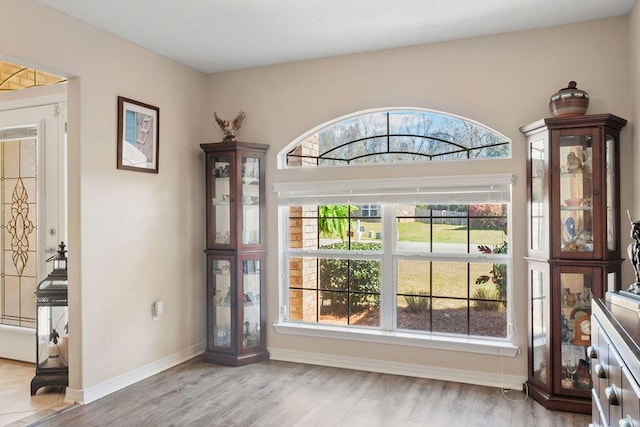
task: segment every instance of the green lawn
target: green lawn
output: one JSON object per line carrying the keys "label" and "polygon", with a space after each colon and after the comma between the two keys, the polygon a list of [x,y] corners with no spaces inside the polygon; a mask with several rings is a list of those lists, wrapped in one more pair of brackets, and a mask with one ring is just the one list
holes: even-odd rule
{"label": "green lawn", "polygon": [[[414,261],[404,260],[399,262],[398,271],[398,293],[405,294],[428,294],[430,272],[432,272],[432,291],[434,296],[467,298],[467,264],[463,262],[432,262],[430,267],[430,261]],[[487,285],[475,285],[475,280],[482,275],[488,275],[492,267],[490,263],[470,263],[471,295],[477,287]]]}
{"label": "green lawn", "polygon": [[[476,287],[483,287],[492,286],[491,282],[483,285],[475,285],[477,277],[490,274],[492,263],[471,263],[467,272],[467,262],[448,262],[410,261],[400,261],[398,268],[398,293],[402,294],[427,295],[431,289],[433,296],[466,298],[473,297]],[[441,243],[466,244],[468,237],[466,226],[443,224],[432,224],[434,242]],[[397,228],[399,235],[399,241],[412,242],[430,242],[430,224],[426,224],[415,221],[398,223]],[[471,229],[470,236],[472,247],[479,244],[492,246],[502,244],[507,236],[500,230]],[[376,237],[381,231],[381,222],[369,222],[361,220],[359,225],[365,229],[362,235],[363,241],[380,241]],[[439,300],[443,304],[451,308],[463,307],[467,303],[463,301],[449,300]],[[467,295],[467,274],[471,275],[469,280],[471,284],[470,295]],[[406,306],[406,300],[402,296],[397,302],[399,306]],[[433,281],[431,288],[429,280]]]}
{"label": "green lawn", "polygon": [[[433,224],[433,238],[435,242],[444,243],[467,243],[467,231],[466,226],[442,224]],[[401,222],[396,225],[398,229],[401,241],[418,242],[426,242],[430,241],[430,225],[413,221],[415,222]],[[487,245],[496,245],[502,243],[505,237],[501,230],[475,230],[471,229],[471,242],[480,242]],[[374,238],[381,230],[381,223],[377,222],[369,222],[361,221],[360,224],[364,229],[363,237],[366,239],[369,234],[372,230]]]}

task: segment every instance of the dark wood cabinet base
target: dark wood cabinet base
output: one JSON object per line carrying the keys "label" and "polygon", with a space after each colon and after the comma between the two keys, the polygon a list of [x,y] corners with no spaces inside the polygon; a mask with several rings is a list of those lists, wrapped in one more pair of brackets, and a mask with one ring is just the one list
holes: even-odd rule
{"label": "dark wood cabinet base", "polygon": [[563,395],[552,395],[540,388],[535,384],[531,382],[527,382],[523,388],[523,391],[529,395],[533,399],[549,410],[556,410],[579,413],[586,414],[591,414],[592,410],[592,404],[591,399],[587,399],[576,397],[571,397]]}
{"label": "dark wood cabinet base", "polygon": [[203,355],[203,360],[207,362],[231,366],[240,366],[252,363],[264,361],[269,359],[269,354],[265,351],[260,351],[260,352],[244,354],[233,354],[235,355],[212,352],[205,352]]}

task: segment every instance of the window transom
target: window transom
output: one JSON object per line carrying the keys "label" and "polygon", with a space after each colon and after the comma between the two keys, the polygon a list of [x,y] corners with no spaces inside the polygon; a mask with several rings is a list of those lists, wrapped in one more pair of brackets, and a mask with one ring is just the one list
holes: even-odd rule
{"label": "window transom", "polygon": [[282,150],[286,157],[279,160],[286,168],[340,166],[379,163],[405,163],[438,160],[463,160],[487,158],[508,158],[510,154],[510,140],[498,132],[472,120],[449,114],[431,110],[407,108],[397,109],[370,110],[345,116],[319,126],[295,140],[289,149]]}

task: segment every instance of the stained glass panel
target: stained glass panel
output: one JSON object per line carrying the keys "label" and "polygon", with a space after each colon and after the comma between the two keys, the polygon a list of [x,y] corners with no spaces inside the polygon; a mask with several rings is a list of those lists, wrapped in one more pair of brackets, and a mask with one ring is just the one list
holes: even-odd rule
{"label": "stained glass panel", "polygon": [[0,312],[0,323],[15,326],[35,327],[35,318],[36,314],[34,293],[37,283],[37,241],[36,237],[37,219],[37,139],[32,136],[35,132],[36,128],[12,129],[11,135],[3,132],[0,139],[0,166],[1,172],[0,189],[1,211],[1,227],[0,247],[2,254],[0,262],[2,272],[0,292],[1,301]]}

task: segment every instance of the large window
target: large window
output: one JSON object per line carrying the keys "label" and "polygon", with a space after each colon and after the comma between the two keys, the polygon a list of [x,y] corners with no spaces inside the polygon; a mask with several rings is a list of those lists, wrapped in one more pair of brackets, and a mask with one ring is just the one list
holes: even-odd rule
{"label": "large window", "polygon": [[[279,206],[280,281],[281,285],[279,319],[275,326],[278,332],[499,354],[516,354],[514,330],[512,326],[511,257],[509,240],[512,174],[500,174],[433,177],[426,166],[421,177],[366,180],[356,178],[345,181],[318,182],[300,181],[274,184]],[[468,161],[509,158],[511,141],[503,135],[478,122],[451,114],[417,108],[386,108],[353,113],[320,125],[296,139],[278,154],[278,168],[285,169],[339,166],[356,167],[394,163],[420,163],[442,160]]]}
{"label": "large window", "polygon": [[[507,338],[507,267],[509,263],[507,236],[507,204],[427,205],[396,204],[380,206],[383,216],[362,218],[356,214],[361,208],[356,205],[310,205],[289,207],[288,290],[289,320],[304,322],[410,331],[498,337]],[[383,270],[390,270],[392,281],[383,282]],[[380,310],[384,303],[395,306],[384,315]],[[382,228],[391,228],[392,236],[385,236]]]}
{"label": "large window", "polygon": [[[283,260],[283,323],[358,330],[381,331],[421,337],[462,337],[510,341],[510,278],[509,224],[511,176],[493,175],[404,181],[387,180],[384,184],[362,181],[324,186],[320,183],[276,184],[280,206],[281,224],[286,225],[282,234]],[[455,203],[445,201],[457,198]]]}

